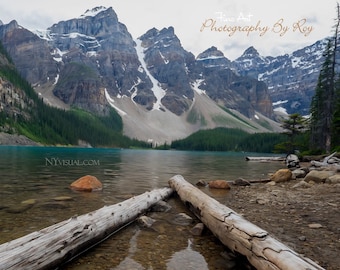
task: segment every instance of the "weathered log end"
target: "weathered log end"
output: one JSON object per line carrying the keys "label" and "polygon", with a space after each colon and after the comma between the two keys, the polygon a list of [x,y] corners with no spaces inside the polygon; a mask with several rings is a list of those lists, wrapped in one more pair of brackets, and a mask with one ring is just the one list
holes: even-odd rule
{"label": "weathered log end", "polygon": [[185,204],[190,206],[193,212],[218,239],[231,250],[239,253],[247,257],[248,261],[257,269],[290,270],[290,269],[299,270],[319,270],[324,269],[311,260],[302,256],[272,237],[269,233],[248,221],[231,209],[212,198],[187,181],[180,175],[176,175],[169,180],[170,187],[174,189]]}

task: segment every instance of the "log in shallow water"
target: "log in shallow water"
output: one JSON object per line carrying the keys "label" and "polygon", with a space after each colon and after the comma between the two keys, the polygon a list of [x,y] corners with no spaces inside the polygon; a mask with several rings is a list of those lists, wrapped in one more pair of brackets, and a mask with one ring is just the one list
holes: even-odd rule
{"label": "log in shallow water", "polygon": [[134,220],[148,209],[159,201],[165,199],[171,195],[173,191],[171,188],[162,188],[153,190],[131,198],[115,205],[105,206],[97,210],[81,216],[71,218],[36,232],[31,233],[15,240],[0,245],[0,269],[4,269],[8,270],[13,269],[52,269],[73,258],[108,237],[113,233]]}
{"label": "log in shallow water", "polygon": [[269,235],[269,233],[251,223],[231,209],[220,203],[189,183],[180,175],[176,175],[169,180],[169,185],[177,192],[181,199],[189,208],[214,234],[222,243],[230,249],[246,256],[249,262],[257,269],[290,270],[319,270],[324,269],[309,259],[302,256]]}

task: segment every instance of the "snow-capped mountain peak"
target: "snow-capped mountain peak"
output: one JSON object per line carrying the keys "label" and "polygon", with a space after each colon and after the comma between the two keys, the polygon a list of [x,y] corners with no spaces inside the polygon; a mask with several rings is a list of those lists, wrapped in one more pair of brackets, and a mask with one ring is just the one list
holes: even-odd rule
{"label": "snow-capped mountain peak", "polygon": [[86,12],[80,16],[80,18],[93,17],[104,11],[105,11],[109,8],[107,8],[103,6],[98,6],[100,7],[96,7],[90,10],[91,9],[86,10]]}
{"label": "snow-capped mountain peak", "polygon": [[[320,69],[323,59],[323,53],[327,39],[323,39],[311,45],[295,51],[290,54],[281,55],[276,57],[264,57],[260,55],[255,48],[251,47],[246,50],[241,57],[237,58],[232,64],[235,69],[240,74],[244,76],[249,76],[259,80],[265,82],[268,87],[273,102],[274,110],[278,106],[283,108],[289,114],[298,112],[303,115],[308,115],[312,96],[313,96]],[[280,102],[285,99],[284,103]]]}

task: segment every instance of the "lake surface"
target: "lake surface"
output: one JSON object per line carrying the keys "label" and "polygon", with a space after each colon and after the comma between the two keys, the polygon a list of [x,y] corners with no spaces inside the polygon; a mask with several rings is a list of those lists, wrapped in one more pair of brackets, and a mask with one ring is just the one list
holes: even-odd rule
{"label": "lake surface", "polygon": [[[76,215],[81,215],[108,205],[117,203],[133,195],[137,195],[153,189],[168,186],[168,181],[172,176],[180,174],[189,182],[194,184],[201,180],[209,181],[217,179],[232,180],[241,177],[245,179],[259,179],[267,178],[267,174],[284,166],[278,162],[269,163],[245,162],[245,157],[260,154],[224,152],[202,152],[110,149],[85,148],[0,146],[0,244],[41,229]],[[191,213],[175,198],[170,198],[169,203],[172,207],[171,212],[154,214],[153,218],[157,221],[154,229],[143,229],[137,224],[132,224],[99,245],[64,266],[63,269],[244,269],[234,259],[230,260],[230,253],[208,232],[200,237],[193,236],[188,232],[192,226],[173,223],[174,217],[181,212]],[[82,193],[71,191],[68,186],[80,177],[89,174],[95,176],[104,184],[102,192]],[[214,192],[204,189],[206,193],[223,203],[228,200],[228,191]],[[67,201],[59,201],[55,199],[62,196],[72,198]]]}

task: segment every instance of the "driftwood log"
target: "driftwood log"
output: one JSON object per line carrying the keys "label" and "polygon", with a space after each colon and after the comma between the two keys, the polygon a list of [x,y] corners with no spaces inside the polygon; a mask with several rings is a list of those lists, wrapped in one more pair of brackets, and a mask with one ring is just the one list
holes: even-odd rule
{"label": "driftwood log", "polygon": [[248,161],[267,162],[272,161],[285,161],[285,157],[269,157],[271,156],[267,157],[254,157],[249,156],[245,157],[245,160]]}
{"label": "driftwood log", "polygon": [[317,161],[313,160],[311,161],[311,165],[315,166],[316,167],[323,167],[330,166],[339,167],[340,169],[340,162],[339,158],[333,156],[338,153],[336,152],[335,152],[330,155],[325,157],[322,162]]}
{"label": "driftwood log", "polygon": [[246,220],[241,216],[231,209],[213,199],[193,185],[189,183],[180,175],[176,175],[169,180],[169,185],[177,192],[181,199],[189,208],[213,233],[220,241],[230,249],[246,256],[250,263],[257,269],[293,270],[319,270],[324,269],[309,259],[302,256],[269,235],[269,233]]}
{"label": "driftwood log", "polygon": [[36,232],[31,233],[15,240],[0,245],[0,269],[52,269],[73,258],[111,235],[125,225],[133,221],[139,216],[159,201],[169,197],[173,191],[170,187],[160,189],[156,189],[131,198],[115,205],[105,206],[97,210],[81,216],[71,218]]}

